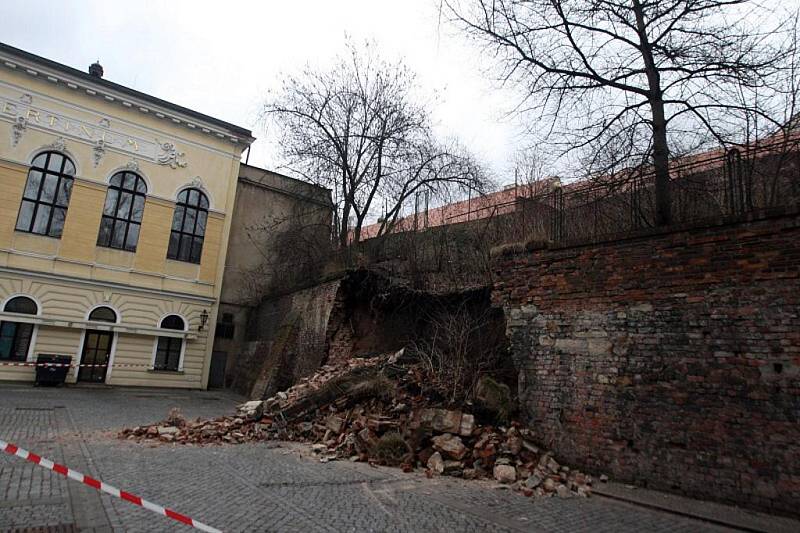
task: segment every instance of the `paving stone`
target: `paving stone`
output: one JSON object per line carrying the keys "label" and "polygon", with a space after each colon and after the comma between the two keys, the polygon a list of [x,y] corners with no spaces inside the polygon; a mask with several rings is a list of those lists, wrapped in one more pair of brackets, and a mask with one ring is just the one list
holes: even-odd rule
{"label": "paving stone", "polygon": [[[160,421],[172,407],[179,407],[187,419],[231,414],[242,398],[221,392],[78,388],[36,389],[25,386],[0,384],[0,438],[16,443],[59,462],[78,462],[87,474],[226,531],[402,531],[687,531],[717,531],[721,529],[690,519],[598,498],[532,500],[508,491],[492,491],[485,484],[441,477],[427,479],[422,473],[404,474],[399,469],[375,468],[363,463],[333,462],[323,464],[299,455],[295,446],[261,442],[240,445],[194,446],[139,444],[115,438],[118,429]],[[53,474],[6,454],[0,457],[0,531],[25,528],[70,527],[81,519],[86,530],[143,532],[186,531],[185,527],[145,510]]]}

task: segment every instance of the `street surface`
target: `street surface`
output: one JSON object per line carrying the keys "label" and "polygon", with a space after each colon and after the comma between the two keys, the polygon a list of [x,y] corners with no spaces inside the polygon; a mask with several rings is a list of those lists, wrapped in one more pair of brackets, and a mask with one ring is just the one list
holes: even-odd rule
{"label": "street surface", "polygon": [[[320,463],[308,457],[303,446],[289,443],[263,443],[199,447],[193,446],[139,444],[115,438],[118,429],[162,420],[171,407],[179,407],[187,418],[229,415],[241,398],[223,391],[181,391],[153,389],[89,388],[35,388],[29,385],[0,383],[0,438],[139,496],[226,531],[329,532],[514,531],[592,532],[651,531],[724,531],[719,527],[687,518],[603,498],[532,500],[486,483],[467,482],[450,478],[427,479],[422,475],[343,461]],[[0,531],[123,531],[140,532],[189,531],[187,527],[6,454],[0,453]]]}

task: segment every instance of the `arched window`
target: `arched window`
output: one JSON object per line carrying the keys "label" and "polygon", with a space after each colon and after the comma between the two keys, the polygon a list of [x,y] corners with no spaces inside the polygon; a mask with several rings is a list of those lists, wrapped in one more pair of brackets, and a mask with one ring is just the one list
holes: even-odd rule
{"label": "arched window", "polygon": [[[157,341],[153,368],[156,370],[177,371],[181,369],[181,359],[183,354],[184,340],[179,337],[173,337],[159,336]],[[161,320],[160,327],[163,329],[185,331],[186,329],[185,321],[179,315],[168,315]]]}
{"label": "arched window", "polygon": [[[0,360],[26,361],[29,353],[35,325],[31,323],[4,321],[0,322]],[[12,313],[36,315],[38,311],[38,305],[30,298],[23,296],[18,296],[8,300],[3,308],[3,311]]]}
{"label": "arched window", "polygon": [[110,180],[104,207],[97,244],[101,246],[131,251],[135,251],[137,246],[147,190],[144,180],[136,174],[131,172],[117,172]]}
{"label": "arched window", "polygon": [[208,200],[204,193],[197,189],[191,188],[183,191],[179,194],[174,214],[168,252],[168,258],[187,262],[200,263],[208,213]]}
{"label": "arched window", "polygon": [[98,307],[91,311],[88,318],[89,321],[104,322],[116,323],[117,319],[116,313],[113,309],[103,306],[105,307]]}
{"label": "arched window", "polygon": [[37,155],[32,162],[28,175],[17,221],[16,230],[59,238],[62,234],[75,173],[75,167],[71,160],[59,152],[49,151]]}
{"label": "arched window", "polygon": [[24,296],[16,296],[7,301],[3,310],[7,312],[10,312],[22,314],[37,314],[38,310],[38,306],[35,301],[28,297]]}

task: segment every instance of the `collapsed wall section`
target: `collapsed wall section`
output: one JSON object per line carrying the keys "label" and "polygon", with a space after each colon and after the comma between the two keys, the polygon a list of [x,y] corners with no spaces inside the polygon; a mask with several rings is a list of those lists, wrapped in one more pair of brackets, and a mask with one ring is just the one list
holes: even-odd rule
{"label": "collapsed wall section", "polygon": [[268,397],[287,388],[325,364],[339,364],[354,358],[372,357],[408,348],[413,352],[435,350],[437,354],[450,354],[452,341],[462,344],[459,354],[487,372],[490,365],[497,379],[505,381],[516,374],[505,351],[505,318],[502,310],[491,307],[490,289],[486,287],[454,292],[432,293],[397,285],[383,275],[366,268],[348,272],[341,278],[263,301],[250,312],[243,352],[235,364],[233,388],[253,399]]}
{"label": "collapsed wall section", "polygon": [[523,412],[532,427],[564,460],[577,466],[654,488],[677,491],[693,496],[795,514],[800,492],[800,230],[800,217],[796,212],[697,229],[663,231],[608,243],[535,250],[506,249],[495,255],[493,302],[505,310],[512,355],[519,371],[519,391]]}
{"label": "collapsed wall section", "polygon": [[259,399],[289,387],[301,377],[311,374],[318,369],[326,357],[326,337],[329,317],[340,285],[340,280],[334,280],[263,301],[251,311],[248,322],[244,351],[237,360],[234,372],[233,389],[253,399]]}
{"label": "collapsed wall section", "polygon": [[370,357],[407,348],[416,351],[437,348],[432,341],[469,343],[463,348],[471,352],[505,352],[505,318],[501,310],[491,307],[491,292],[489,287],[478,287],[458,291],[436,292],[417,290],[398,285],[382,274],[366,269],[349,272],[342,281],[330,317],[328,332],[328,362],[339,363],[354,357]]}

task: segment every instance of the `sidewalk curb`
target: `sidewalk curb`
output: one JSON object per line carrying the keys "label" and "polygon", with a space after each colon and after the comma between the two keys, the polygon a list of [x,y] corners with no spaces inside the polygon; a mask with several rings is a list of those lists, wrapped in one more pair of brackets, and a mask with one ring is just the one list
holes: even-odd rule
{"label": "sidewalk curb", "polygon": [[[740,521],[735,518],[728,519],[715,516],[713,512],[706,513],[693,511],[689,504],[698,502],[678,495],[669,494],[651,490],[637,488],[632,490],[620,484],[611,483],[601,485],[597,484],[592,487],[592,495],[689,518],[733,529],[755,533],[786,533],[800,531],[800,523],[790,518],[777,517],[712,502],[703,502],[703,504],[716,507],[720,511],[725,511],[725,516],[742,515]],[[653,500],[659,498],[671,500],[663,503]]]}

